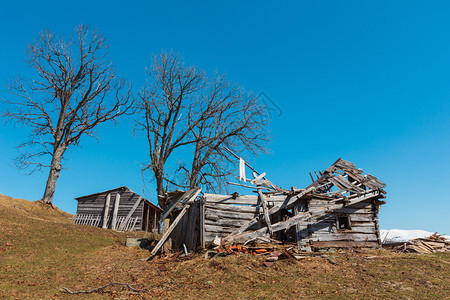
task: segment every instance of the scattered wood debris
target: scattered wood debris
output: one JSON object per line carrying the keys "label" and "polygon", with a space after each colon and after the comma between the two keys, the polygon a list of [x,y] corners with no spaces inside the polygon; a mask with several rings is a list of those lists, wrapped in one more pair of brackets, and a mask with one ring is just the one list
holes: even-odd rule
{"label": "scattered wood debris", "polygon": [[403,252],[408,253],[419,253],[423,254],[439,252],[445,252],[450,251],[450,241],[443,236],[438,234],[439,233],[435,233],[427,238],[419,238],[403,243],[400,245],[395,247],[394,250]]}

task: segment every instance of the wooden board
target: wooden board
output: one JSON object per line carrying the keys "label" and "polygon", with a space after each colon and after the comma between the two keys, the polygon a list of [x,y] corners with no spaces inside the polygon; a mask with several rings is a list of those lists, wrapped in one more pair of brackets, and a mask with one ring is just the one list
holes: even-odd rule
{"label": "wooden board", "polygon": [[[225,204],[237,204],[255,206],[259,204],[257,195],[245,195],[239,196],[234,199],[231,195],[204,194],[203,198],[206,204],[210,203]],[[268,205],[273,205],[276,203],[283,203],[287,196],[282,196],[266,196],[267,198]]]}

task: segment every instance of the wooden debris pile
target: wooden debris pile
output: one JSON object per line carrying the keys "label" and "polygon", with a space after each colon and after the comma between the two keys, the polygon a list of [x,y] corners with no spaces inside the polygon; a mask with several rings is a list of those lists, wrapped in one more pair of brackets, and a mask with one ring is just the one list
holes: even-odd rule
{"label": "wooden debris pile", "polygon": [[[167,207],[161,216],[160,224],[173,212],[170,227],[164,230],[162,238],[152,251],[152,256],[156,255],[166,241],[171,237],[176,246],[172,248],[196,251],[199,246],[203,248],[221,245],[225,251],[240,252],[247,247],[256,243],[297,244],[298,249],[308,251],[324,248],[363,247],[373,248],[381,245],[378,222],[379,207],[386,202],[381,200],[386,193],[383,189],[386,185],[374,176],[364,172],[352,163],[340,158],[324,171],[315,172],[316,180],[310,172],[312,183],[304,189],[297,188],[283,189],[270,181],[265,172],[260,173],[231,151],[229,153],[239,159],[239,178],[243,183],[228,183],[230,184],[253,189],[254,195],[240,195],[236,192],[230,195],[204,194],[200,196],[201,188],[193,188],[186,191],[177,190],[166,194]],[[246,177],[245,167],[252,171],[252,180]],[[240,246],[245,248],[230,248]],[[223,245],[228,245],[228,250]]]}
{"label": "wooden debris pile", "polygon": [[268,267],[272,266],[276,260],[294,259],[298,260],[304,258],[304,254],[299,251],[294,247],[290,246],[272,245],[265,245],[249,246],[247,247],[240,244],[234,245],[229,245],[222,243],[221,245],[214,248],[214,250],[209,250],[205,252],[204,259],[209,259],[217,257],[221,257],[231,255],[239,256],[242,255],[252,255],[260,257],[264,260],[263,264]]}
{"label": "wooden debris pile", "polygon": [[418,253],[425,254],[439,252],[445,252],[450,251],[450,241],[443,236],[436,233],[427,238],[419,238],[406,242],[401,245],[396,247],[395,250],[400,251],[406,253]]}

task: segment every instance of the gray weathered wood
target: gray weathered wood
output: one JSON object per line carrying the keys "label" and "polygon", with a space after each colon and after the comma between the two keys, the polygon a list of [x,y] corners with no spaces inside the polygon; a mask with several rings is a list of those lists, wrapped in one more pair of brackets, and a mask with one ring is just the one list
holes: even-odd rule
{"label": "gray weathered wood", "polygon": [[[315,187],[311,187],[305,190],[304,190],[297,195],[291,198],[285,198],[285,201],[281,204],[279,204],[271,208],[268,212],[269,216],[279,211],[284,208],[292,205],[308,193],[315,190]],[[256,216],[251,220],[250,221],[245,223],[242,227],[232,233],[230,236],[241,234],[250,227],[259,222],[260,222],[261,217],[260,216]]]}
{"label": "gray weathered wood", "polygon": [[113,214],[111,228],[112,230],[116,230],[116,226],[118,213],[120,202],[120,193],[117,193],[115,198]]}
{"label": "gray weathered wood", "polygon": [[204,248],[206,247],[205,236],[205,204],[202,198],[200,201],[200,243],[202,248]]}
{"label": "gray weathered wood", "polygon": [[234,212],[241,213],[248,213],[253,214],[257,213],[258,214],[262,213],[262,208],[258,207],[250,206],[237,205],[221,204],[217,204],[205,203],[205,207],[208,209],[212,209],[220,211]]}
{"label": "gray weathered wood", "polygon": [[142,197],[139,197],[136,201],[131,209],[125,218],[123,222],[119,228],[119,230],[123,230],[136,209],[143,199]]}
{"label": "gray weathered wood", "polygon": [[260,188],[258,186],[257,193],[258,191],[258,196],[262,206],[263,210],[264,219],[271,237],[273,236],[273,233],[272,226],[269,214],[266,200]]}
{"label": "gray weathered wood", "polygon": [[[274,232],[282,230],[287,229],[301,221],[310,218],[313,216],[317,218],[324,216],[328,214],[333,210],[344,207],[344,204],[335,204],[327,207],[319,208],[298,214],[285,221],[273,224],[272,228]],[[246,232],[235,235],[230,235],[226,237],[226,241],[237,241],[242,242],[243,240],[247,240],[258,237],[260,235],[267,233],[266,227],[262,229],[248,233]],[[375,196],[372,194],[368,194],[366,195],[360,196],[351,200],[351,204],[366,200]]]}
{"label": "gray weathered wood", "polygon": [[186,204],[173,222],[168,229],[163,235],[160,240],[150,254],[155,255],[160,249],[172,232],[186,212],[189,209],[190,205],[188,204]]}
{"label": "gray weathered wood", "polygon": [[[259,204],[257,195],[242,195],[234,198],[230,195],[220,195],[204,193],[203,197],[206,204],[210,204],[214,203],[221,204],[231,204],[252,205],[254,206]],[[286,195],[276,196],[272,195],[270,196],[266,196],[266,200],[268,204],[283,203],[287,197]]]}
{"label": "gray weathered wood", "polygon": [[238,212],[224,211],[212,209],[206,209],[205,214],[205,218],[213,220],[223,218],[238,219],[249,220],[253,219],[255,216],[260,214],[252,213],[244,213]]}

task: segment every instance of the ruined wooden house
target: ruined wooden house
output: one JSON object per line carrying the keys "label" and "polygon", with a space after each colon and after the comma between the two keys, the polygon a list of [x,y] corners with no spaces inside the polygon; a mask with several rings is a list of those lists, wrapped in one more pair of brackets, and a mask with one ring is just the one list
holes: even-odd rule
{"label": "ruined wooden house", "polygon": [[[192,197],[193,193],[190,189],[184,194],[172,194],[172,201],[178,205],[185,203],[181,212],[172,224],[173,242],[179,246],[183,244],[189,245],[191,250],[198,246],[205,247],[214,243],[245,244],[252,242],[265,243],[296,243],[300,250],[313,250],[321,248],[338,247],[377,247],[381,245],[378,220],[378,214],[386,193],[383,189],[386,185],[375,177],[359,169],[351,162],[339,159],[326,170],[317,172],[316,180],[311,176],[313,182],[304,189],[293,188],[286,190],[275,185],[266,178],[266,174],[253,172],[253,179],[245,179],[246,185],[256,190],[254,195],[239,195],[235,193],[231,195],[204,194],[199,197]],[[159,250],[157,246],[152,253],[154,254]]]}
{"label": "ruined wooden house", "polygon": [[88,225],[110,229],[121,231],[145,231],[159,233],[160,229],[159,222],[162,210],[151,202],[131,190],[125,186],[106,191],[75,198],[78,202],[76,215],[72,220],[73,224]]}

